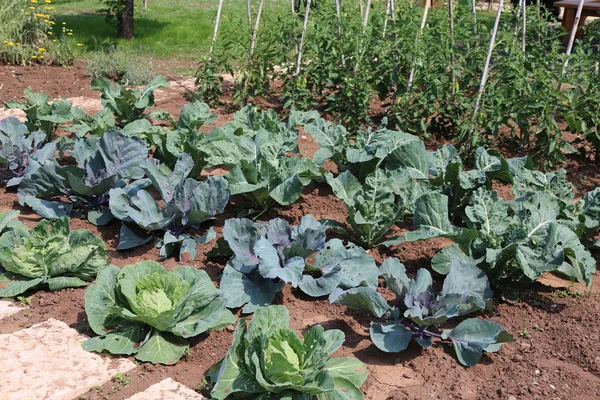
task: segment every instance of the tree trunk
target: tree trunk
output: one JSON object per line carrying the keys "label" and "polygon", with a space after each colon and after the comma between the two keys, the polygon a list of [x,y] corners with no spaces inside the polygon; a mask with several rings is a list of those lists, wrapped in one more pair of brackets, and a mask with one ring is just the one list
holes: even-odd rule
{"label": "tree trunk", "polygon": [[118,21],[117,25],[118,33],[118,37],[126,39],[134,39],[134,0],[122,0],[123,8],[118,16]]}

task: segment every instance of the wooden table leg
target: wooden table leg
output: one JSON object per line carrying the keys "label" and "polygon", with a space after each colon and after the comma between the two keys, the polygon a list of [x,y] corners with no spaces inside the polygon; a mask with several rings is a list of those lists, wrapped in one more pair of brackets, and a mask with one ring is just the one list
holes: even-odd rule
{"label": "wooden table leg", "polygon": [[576,14],[576,10],[572,8],[565,8],[565,9],[562,21],[562,26],[566,29],[566,33],[563,35],[562,40],[565,45],[568,44],[570,36],[570,32],[572,31],[574,23],[575,16]]}

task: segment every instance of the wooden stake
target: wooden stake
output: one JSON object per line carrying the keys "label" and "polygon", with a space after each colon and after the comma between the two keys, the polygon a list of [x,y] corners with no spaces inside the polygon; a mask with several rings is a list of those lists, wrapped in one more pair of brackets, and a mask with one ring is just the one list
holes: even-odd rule
{"label": "wooden stake", "polygon": [[146,9],[147,9],[147,0],[143,0],[143,8]]}
{"label": "wooden stake", "polygon": [[362,50],[364,42],[364,35],[366,32],[367,23],[368,23],[369,12],[372,0],[367,0],[367,2],[365,10],[363,17],[362,26],[363,27],[362,32],[363,36],[360,41],[359,52],[358,58],[354,68],[354,72],[357,72],[359,68],[360,61],[362,57]]}
{"label": "wooden stake", "polygon": [[526,0],[522,0],[522,11],[521,15],[522,23],[522,27],[521,48],[524,53],[526,50],[526,18],[527,20],[526,13]]}
{"label": "wooden stake", "polygon": [[451,68],[450,66],[451,74],[451,85],[452,83],[451,93],[455,95],[456,87],[456,76],[453,68],[455,64],[455,60],[454,47],[455,43],[454,38],[454,28],[453,5],[453,0],[448,0],[448,11],[449,25],[451,45]]}
{"label": "wooden stake", "polygon": [[[476,7],[476,0],[472,0],[471,5],[472,3],[472,10],[474,25],[475,32],[477,35],[477,24]],[[489,0],[491,1],[493,0]]]}
{"label": "wooden stake", "polygon": [[259,7],[257,13],[255,24],[251,40],[250,47],[250,56],[252,56],[253,55],[256,43],[257,34],[259,27],[260,20],[264,2],[264,0],[260,0]]}
{"label": "wooden stake", "polygon": [[[336,14],[337,18],[338,32],[338,40],[341,40],[342,36],[341,15],[341,13],[340,0],[335,0]],[[341,54],[341,63],[342,67],[345,67],[345,59],[344,54]]]}
{"label": "wooden stake", "polygon": [[488,76],[489,71],[489,67],[497,33],[504,0],[499,0],[499,4],[489,45],[482,76],[477,96],[471,121],[471,127],[468,136],[467,147],[471,147],[471,137],[475,128],[474,127],[476,120],[481,104],[481,102]]}
{"label": "wooden stake", "polygon": [[385,38],[387,27],[388,19],[390,15],[391,0],[387,0],[386,5],[386,11],[384,20],[383,33],[382,37]]}
{"label": "wooden stake", "polygon": [[215,43],[216,43],[219,28],[221,16],[221,13],[224,0],[219,0],[219,1],[216,18],[214,27],[212,40],[211,45],[209,51],[209,56],[208,60],[210,61],[210,56],[213,52]]}
{"label": "wooden stake", "polygon": [[251,0],[246,0],[246,6],[248,25],[249,29],[251,36],[252,34],[252,24],[251,5]]}
{"label": "wooden stake", "polygon": [[[417,47],[419,43],[427,18],[429,9],[431,4],[431,0],[425,0],[425,6],[420,26],[420,28],[415,41],[415,47]],[[411,91],[415,73],[416,69],[416,59],[413,61],[408,81],[407,86],[407,92]]]}
{"label": "wooden stake", "polygon": [[298,51],[296,67],[295,75],[297,76],[299,75],[302,56],[304,42],[306,33],[309,15],[310,10],[311,0],[307,0],[304,18],[303,27],[301,38]]}
{"label": "wooden stake", "polygon": [[[566,75],[566,72],[569,60],[568,56],[571,54],[574,42],[578,29],[582,11],[584,3],[584,0],[579,0],[579,1],[572,29],[567,47],[566,52],[567,57],[563,65],[562,76]],[[559,85],[560,88],[560,82]]]}

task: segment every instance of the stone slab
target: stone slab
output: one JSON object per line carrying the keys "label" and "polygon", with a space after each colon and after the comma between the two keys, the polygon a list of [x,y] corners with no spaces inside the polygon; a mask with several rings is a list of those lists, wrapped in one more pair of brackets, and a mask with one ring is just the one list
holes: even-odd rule
{"label": "stone slab", "polygon": [[19,312],[24,309],[23,307],[19,307],[13,300],[7,299],[4,299],[0,300],[0,319],[2,319],[10,316],[14,314]]}
{"label": "stone slab", "polygon": [[175,381],[170,378],[166,378],[160,382],[151,386],[143,392],[138,393],[126,400],[202,400],[206,398],[185,386]]}
{"label": "stone slab", "polygon": [[39,399],[60,400],[71,400],[88,391],[90,387],[102,385],[110,380],[118,372],[127,372],[135,367],[135,363],[128,360],[108,357],[84,351],[80,345],[87,338],[62,322],[54,319],[49,320],[26,329],[9,334],[0,335],[0,400],[35,400]]}

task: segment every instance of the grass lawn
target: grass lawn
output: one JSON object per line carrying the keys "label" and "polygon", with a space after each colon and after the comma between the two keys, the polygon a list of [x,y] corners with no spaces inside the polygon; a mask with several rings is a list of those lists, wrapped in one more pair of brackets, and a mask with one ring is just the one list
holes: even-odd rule
{"label": "grass lawn", "polygon": [[[97,10],[103,7],[98,0],[53,0],[57,27],[66,22],[68,28],[73,30],[73,36],[78,43],[82,43],[88,52],[99,51],[112,42],[123,49],[139,55],[165,60],[196,61],[209,50],[213,30],[218,0],[148,0],[148,9],[144,11],[141,0],[135,1],[135,39],[130,41],[116,38],[116,27],[106,23],[104,17]],[[229,16],[245,16],[245,2],[241,0],[226,0],[223,13]]]}

